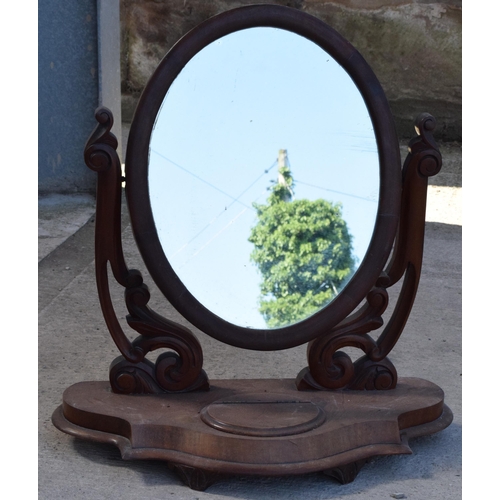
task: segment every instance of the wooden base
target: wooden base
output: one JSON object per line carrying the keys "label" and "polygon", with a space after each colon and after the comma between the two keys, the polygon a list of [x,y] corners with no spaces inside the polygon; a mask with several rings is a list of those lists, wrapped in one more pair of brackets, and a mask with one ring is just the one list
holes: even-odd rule
{"label": "wooden base", "polygon": [[323,471],[343,483],[352,481],[366,460],[374,456],[412,453],[407,442],[409,438],[435,433],[447,427],[453,419],[452,413],[444,403],[444,392],[436,385],[421,379],[403,377],[392,391],[298,391],[292,379],[254,380],[211,380],[210,391],[159,395],[123,395],[112,393],[108,382],[81,382],[70,387],[63,393],[63,403],[53,414],[52,421],[58,429],[76,437],[114,444],[119,448],[123,459],[164,459],[192,489],[203,490],[223,474],[260,475],[287,475]]}

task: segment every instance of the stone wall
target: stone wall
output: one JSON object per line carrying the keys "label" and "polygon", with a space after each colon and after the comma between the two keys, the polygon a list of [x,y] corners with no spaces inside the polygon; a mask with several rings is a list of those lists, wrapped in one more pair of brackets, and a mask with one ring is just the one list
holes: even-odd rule
{"label": "stone wall", "polygon": [[168,50],[180,37],[205,19],[226,10],[254,3],[272,3],[293,7],[313,15],[329,24],[354,45],[373,68],[387,95],[401,137],[412,136],[414,117],[424,111],[435,115],[439,125],[436,135],[440,140],[461,141],[461,1],[403,0],[286,0],[272,2],[241,0],[123,0],[121,6],[122,40],[122,106],[125,120],[130,120],[140,93],[159,62]]}

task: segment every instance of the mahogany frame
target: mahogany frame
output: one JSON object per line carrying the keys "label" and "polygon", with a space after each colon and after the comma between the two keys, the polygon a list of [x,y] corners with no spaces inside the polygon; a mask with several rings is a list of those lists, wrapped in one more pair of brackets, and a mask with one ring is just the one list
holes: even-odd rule
{"label": "mahogany frame", "polygon": [[[206,21],[188,33],[169,51],[152,76],[142,94],[135,113],[128,141],[126,160],[126,192],[134,236],[145,263],[154,281],[172,305],[187,319],[201,330],[216,339],[237,347],[256,350],[275,350],[289,348],[302,344],[328,332],[358,306],[378,278],[391,251],[399,220],[401,196],[401,164],[398,139],[389,106],[382,88],[371,68],[355,48],[327,24],[298,10],[279,6],[257,5],[227,11]],[[359,89],[372,119],[379,155],[380,187],[378,208],[373,235],[365,256],[354,276],[335,299],[326,307],[307,319],[286,327],[274,329],[251,329],[230,323],[211,312],[189,292],[170,265],[159,240],[149,200],[148,171],[150,139],[157,115],[170,86],[188,61],[207,45],[221,37],[236,31],[254,27],[273,27],[290,31],[308,39],[322,48],[344,68]]]}

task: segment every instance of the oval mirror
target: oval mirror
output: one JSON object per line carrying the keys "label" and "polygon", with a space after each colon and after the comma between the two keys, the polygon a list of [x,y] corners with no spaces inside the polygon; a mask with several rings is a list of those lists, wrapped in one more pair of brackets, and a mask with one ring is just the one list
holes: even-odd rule
{"label": "oval mirror", "polygon": [[[247,20],[228,13],[206,23],[183,38],[165,58],[145,90],[132,125],[127,159],[127,188],[134,232],[146,265],[158,286],[187,319],[213,336],[231,344],[258,349],[281,348],[307,341],[352,311],[375,282],[388,254],[397,222],[397,194],[388,197],[387,186],[391,168],[398,171],[395,134],[378,150],[376,129],[387,128],[388,107],[376,80],[363,60],[351,57],[356,51],[322,22],[320,31],[300,22],[304,13],[285,8],[293,22],[282,16],[274,24],[265,5],[259,19]],[[352,52],[347,62],[342,57],[346,51]],[[153,118],[147,124],[145,108]],[[378,106],[384,113],[373,115]]]}
{"label": "oval mirror", "polygon": [[287,326],[309,317],[334,299],[353,275],[365,255],[373,232],[378,204],[379,180],[378,155],[371,119],[358,89],[342,67],[320,47],[299,35],[281,29],[260,27],[238,31],[212,42],[189,61],[172,84],[158,114],[151,138],[148,181],[153,218],[162,247],[173,269],[193,296],[209,310],[229,322],[249,328],[273,328]]}

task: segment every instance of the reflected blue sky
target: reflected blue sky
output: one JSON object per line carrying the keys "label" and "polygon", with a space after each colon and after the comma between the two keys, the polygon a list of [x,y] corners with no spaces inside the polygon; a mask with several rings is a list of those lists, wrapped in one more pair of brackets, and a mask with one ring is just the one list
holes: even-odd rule
{"label": "reflected blue sky", "polygon": [[248,236],[257,219],[252,203],[265,203],[271,180],[276,180],[278,150],[286,149],[295,184],[295,198],[324,199],[343,205],[343,214],[353,237],[354,252],[361,263],[373,231],[377,207],[379,184],[378,157],[372,125],[362,98],[347,74],[327,53],[303,37],[275,28],[253,28],[228,35],[206,47],[189,62],[170,88],[157,118],[150,145],[149,186],[153,215],[166,256],[190,292],[203,304],[216,314],[232,323],[253,328],[266,328],[259,311],[259,273],[249,259],[252,248]]}

